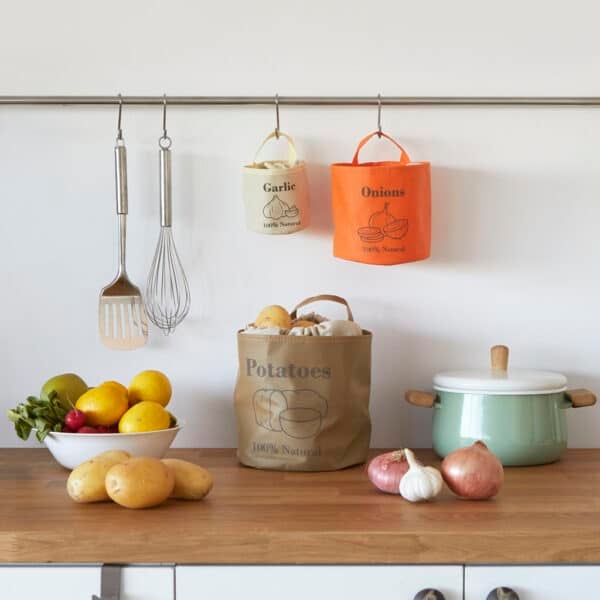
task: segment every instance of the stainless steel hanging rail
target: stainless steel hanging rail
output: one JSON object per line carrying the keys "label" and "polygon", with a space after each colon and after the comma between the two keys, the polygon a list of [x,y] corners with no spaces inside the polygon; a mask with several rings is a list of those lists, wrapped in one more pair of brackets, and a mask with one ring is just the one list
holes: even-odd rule
{"label": "stainless steel hanging rail", "polygon": [[[386,97],[381,96],[381,104],[387,106],[588,106],[600,106],[600,97],[586,96],[577,97],[509,96],[460,96]],[[116,105],[119,101],[118,96],[33,96],[0,96],[0,105]],[[275,96],[168,96],[169,106],[198,106],[274,105]],[[296,106],[378,106],[378,96],[278,96],[279,105]],[[123,104],[141,106],[163,105],[164,96],[160,96],[122,96]]]}

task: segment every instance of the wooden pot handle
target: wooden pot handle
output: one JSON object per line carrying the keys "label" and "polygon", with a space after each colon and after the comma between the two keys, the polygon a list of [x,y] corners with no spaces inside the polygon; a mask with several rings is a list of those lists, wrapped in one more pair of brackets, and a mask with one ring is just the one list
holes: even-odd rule
{"label": "wooden pot handle", "polygon": [[596,401],[596,395],[592,391],[585,389],[577,389],[573,390],[568,390],[565,392],[566,396],[572,404],[573,408],[578,408],[595,405]]}
{"label": "wooden pot handle", "polygon": [[504,371],[508,371],[508,367],[509,347],[502,345],[496,345],[491,348],[491,365],[493,370]]}
{"label": "wooden pot handle", "polygon": [[407,402],[416,406],[430,408],[434,405],[436,398],[435,394],[430,393],[422,391],[414,390],[408,390],[405,394],[405,398]]}

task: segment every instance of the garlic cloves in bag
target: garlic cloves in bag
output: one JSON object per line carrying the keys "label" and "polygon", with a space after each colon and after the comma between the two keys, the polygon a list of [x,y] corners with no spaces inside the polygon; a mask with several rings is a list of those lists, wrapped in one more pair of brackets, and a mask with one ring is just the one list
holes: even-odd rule
{"label": "garlic cloves in bag", "polygon": [[410,468],[400,481],[399,489],[402,496],[407,500],[411,502],[417,502],[430,500],[439,494],[443,486],[443,481],[441,473],[433,467],[429,466],[424,466],[418,463],[414,454],[410,449],[405,449],[404,452]]}

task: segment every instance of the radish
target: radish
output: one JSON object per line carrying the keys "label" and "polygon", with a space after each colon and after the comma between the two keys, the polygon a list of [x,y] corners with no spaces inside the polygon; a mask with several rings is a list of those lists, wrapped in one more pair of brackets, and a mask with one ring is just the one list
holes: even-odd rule
{"label": "radish", "polygon": [[98,433],[98,431],[95,427],[87,426],[82,426],[84,427],[80,427],[77,431],[77,433],[94,434]]}
{"label": "radish", "polygon": [[85,424],[86,417],[84,413],[77,409],[71,409],[67,414],[64,421],[65,425],[69,428],[74,431],[79,431]]}

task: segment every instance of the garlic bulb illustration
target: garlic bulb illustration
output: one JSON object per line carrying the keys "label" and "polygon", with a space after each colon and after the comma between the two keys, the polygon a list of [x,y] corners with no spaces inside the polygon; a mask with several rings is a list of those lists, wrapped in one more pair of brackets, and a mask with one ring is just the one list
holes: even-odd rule
{"label": "garlic bulb illustration", "polygon": [[278,195],[274,195],[272,199],[264,206],[263,211],[264,218],[277,220],[284,216],[289,207],[286,203],[281,200]]}

